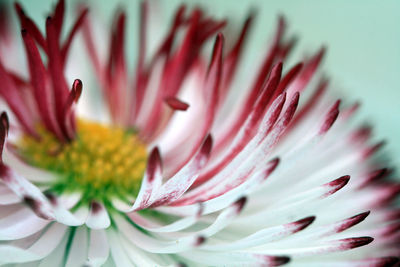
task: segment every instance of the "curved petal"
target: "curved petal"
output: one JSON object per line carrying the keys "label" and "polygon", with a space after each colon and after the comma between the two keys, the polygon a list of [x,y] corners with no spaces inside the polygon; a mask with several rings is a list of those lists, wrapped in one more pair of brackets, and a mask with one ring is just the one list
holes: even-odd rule
{"label": "curved petal", "polygon": [[86,224],[89,228],[94,229],[104,229],[109,227],[111,223],[108,212],[107,211],[103,204],[102,204],[98,202],[92,202],[88,217],[86,220]]}
{"label": "curved petal", "polygon": [[66,229],[66,227],[60,224],[55,223],[31,246],[27,249],[25,249],[9,245],[0,245],[0,263],[21,263],[33,261],[43,259],[53,251],[61,241],[64,236]]}
{"label": "curved petal", "polygon": [[45,226],[49,224],[49,221],[42,219],[38,217],[31,211],[27,209],[22,209],[4,218],[0,219],[0,240],[4,241],[5,240],[12,240],[24,238],[34,234],[42,230]]}

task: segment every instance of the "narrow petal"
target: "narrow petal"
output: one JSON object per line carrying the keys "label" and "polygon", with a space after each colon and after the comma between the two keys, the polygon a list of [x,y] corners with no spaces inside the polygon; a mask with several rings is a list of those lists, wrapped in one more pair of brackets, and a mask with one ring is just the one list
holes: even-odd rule
{"label": "narrow petal", "polygon": [[278,266],[283,265],[289,262],[290,258],[286,256],[272,256],[255,253],[245,252],[233,252],[219,253],[196,251],[191,252],[187,252],[179,254],[189,260],[202,264],[222,266],[227,264],[232,265],[242,265],[265,266]]}
{"label": "narrow petal", "polygon": [[162,162],[161,158],[160,153],[157,147],[155,147],[150,154],[146,171],[141,184],[140,190],[133,206],[131,209],[127,210],[128,212],[130,211],[143,209],[153,204],[150,202],[152,197],[154,198],[155,194],[159,191],[163,180],[162,173]]}
{"label": "narrow petal", "polygon": [[88,230],[84,227],[79,227],[81,228],[77,228],[75,232],[74,231],[73,239],[70,246],[66,252],[68,256],[66,260],[65,266],[68,267],[82,266],[86,260],[87,258],[88,239],[87,232]]}
{"label": "narrow petal", "polygon": [[123,218],[119,216],[115,216],[115,220],[118,227],[123,235],[131,242],[142,249],[149,252],[154,253],[160,253],[164,254],[177,253],[182,251],[186,251],[189,247],[196,247],[200,245],[204,242],[203,238],[199,236],[190,236],[190,237],[177,240],[167,241],[163,241],[149,236],[136,229],[133,225],[130,225],[128,221]]}
{"label": "narrow petal", "polygon": [[315,220],[315,216],[312,216],[290,223],[273,227],[266,228],[256,232],[242,239],[228,243],[224,243],[215,245],[204,245],[203,249],[211,251],[232,251],[250,248],[259,246],[271,242],[281,239],[306,228]]}
{"label": "narrow petal", "polygon": [[106,233],[104,230],[90,230],[90,237],[87,264],[94,267],[101,266],[105,263],[109,255],[110,246],[109,245],[110,240],[108,240]]}

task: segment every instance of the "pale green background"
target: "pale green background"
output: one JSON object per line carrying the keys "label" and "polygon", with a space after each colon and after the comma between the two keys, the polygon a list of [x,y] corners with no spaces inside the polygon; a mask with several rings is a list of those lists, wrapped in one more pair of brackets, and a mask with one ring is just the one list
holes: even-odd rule
{"label": "pale green background", "polygon": [[[324,1],[320,0],[248,1],[210,0],[206,1],[185,1],[191,5],[199,3],[219,17],[226,16],[232,20],[234,26],[239,24],[252,6],[258,11],[257,25],[252,35],[252,42],[249,46],[251,53],[247,58],[249,62],[264,54],[262,49],[272,33],[277,14],[282,13],[288,18],[290,25],[290,32],[296,33],[301,38],[296,53],[299,57],[306,52],[312,52],[322,44],[328,46],[328,54],[325,60],[324,68],[333,80],[333,84],[337,86],[352,100],[361,100],[363,115],[367,120],[375,125],[377,136],[388,140],[387,151],[392,154],[395,165],[400,166],[400,40],[400,0],[338,0]],[[112,13],[118,6],[126,8],[130,15],[129,22],[131,27],[128,33],[131,39],[131,47],[135,44],[136,32],[137,11],[138,1],[91,1],[97,10],[104,17],[103,24],[109,24]],[[28,13],[36,19],[43,19],[50,9],[49,4],[56,1],[46,0],[37,1],[29,0],[21,1],[26,8]],[[161,7],[159,21],[166,20],[181,1],[175,0],[158,1]],[[70,13],[76,1],[67,1]],[[168,25],[165,21],[164,26]]]}

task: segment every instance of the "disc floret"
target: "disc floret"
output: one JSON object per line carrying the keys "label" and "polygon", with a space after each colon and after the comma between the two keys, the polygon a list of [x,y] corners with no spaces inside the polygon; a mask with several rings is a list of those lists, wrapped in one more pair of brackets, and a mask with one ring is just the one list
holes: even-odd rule
{"label": "disc floret", "polygon": [[106,200],[111,197],[116,196],[124,199],[130,196],[135,196],[138,192],[146,164],[147,156],[146,146],[138,137],[134,131],[127,131],[122,128],[114,126],[108,126],[98,123],[83,120],[79,120],[76,139],[68,143],[62,143],[51,133],[42,127],[38,127],[40,141],[28,135],[22,137],[19,145],[22,156],[32,165],[52,172],[57,174],[57,178],[51,186],[51,191],[60,193],[65,192],[78,192],[82,194],[84,199],[90,201],[94,199]]}

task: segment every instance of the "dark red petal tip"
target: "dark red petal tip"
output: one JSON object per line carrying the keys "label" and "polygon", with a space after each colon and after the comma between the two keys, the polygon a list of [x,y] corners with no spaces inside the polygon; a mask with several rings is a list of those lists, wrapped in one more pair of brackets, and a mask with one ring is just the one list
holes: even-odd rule
{"label": "dark red petal tip", "polygon": [[47,197],[46,198],[50,201],[50,203],[54,206],[58,205],[58,202],[56,197],[53,193],[49,192],[47,192],[43,194]]}
{"label": "dark red petal tip", "polygon": [[361,187],[366,185],[372,182],[375,182],[383,178],[388,175],[392,172],[392,170],[388,168],[382,168],[380,169],[374,170],[370,172],[367,174],[365,180],[361,186]]}
{"label": "dark red petal tip", "polygon": [[384,141],[379,142],[376,144],[364,150],[363,157],[363,159],[367,159],[368,158],[374,154],[382,148],[386,143],[386,141],[382,140]]}
{"label": "dark red petal tip", "polygon": [[189,104],[186,103],[174,97],[169,97],[165,99],[165,101],[168,105],[170,107],[174,110],[186,111],[189,107]]}
{"label": "dark red petal tip", "polygon": [[344,220],[343,223],[340,224],[336,230],[337,233],[339,233],[363,221],[370,213],[370,211],[367,211],[353,216]]}
{"label": "dark red petal tip", "polygon": [[5,142],[6,138],[8,134],[9,127],[9,123],[8,118],[6,112],[2,112],[0,116],[0,123],[1,121],[0,128],[0,162],[2,162],[2,159]]}
{"label": "dark red petal tip", "polygon": [[400,222],[397,222],[387,225],[381,234],[384,237],[388,237],[392,236],[399,231],[400,231]]}
{"label": "dark red petal tip", "polygon": [[350,179],[350,176],[348,175],[346,175],[341,177],[326,184],[324,185],[330,187],[331,189],[330,191],[326,193],[323,197],[326,197],[333,194],[342,188],[347,184]]}
{"label": "dark red petal tip", "polygon": [[317,216],[310,216],[299,220],[292,223],[291,224],[295,226],[294,232],[298,232],[306,228],[315,221],[316,217]]}
{"label": "dark red petal tip", "polygon": [[156,169],[160,166],[161,168],[162,163],[161,156],[158,147],[154,147],[150,154],[150,156],[148,160],[147,173],[151,183],[152,180],[155,176]]}
{"label": "dark red petal tip", "polygon": [[195,243],[195,246],[199,246],[203,244],[204,244],[204,243],[206,240],[207,239],[203,236],[198,236]]}
{"label": "dark red petal tip", "polygon": [[332,126],[336,120],[339,114],[339,108],[341,101],[340,99],[335,102],[335,103],[330,109],[328,112],[328,113],[325,118],[324,122],[321,128],[320,129],[319,134],[323,134],[327,132]]}
{"label": "dark red petal tip", "polygon": [[211,69],[212,65],[216,64],[222,54],[222,50],[224,45],[224,37],[222,33],[218,33],[215,39],[213,50],[213,51],[209,68],[209,72]]}
{"label": "dark red petal tip", "polygon": [[7,113],[3,111],[0,116],[0,118],[1,126],[5,128],[6,134],[7,134],[9,130],[9,121]]}
{"label": "dark red petal tip", "polygon": [[315,57],[316,59],[321,60],[324,56],[326,53],[327,49],[325,45],[323,45],[320,49]]}
{"label": "dark red petal tip", "polygon": [[277,157],[273,159],[268,163],[271,164],[272,169],[274,169],[278,166],[280,162],[280,158]]}
{"label": "dark red petal tip", "polygon": [[236,201],[234,205],[237,207],[237,212],[240,213],[243,209],[247,201],[247,197],[241,197],[240,199]]}
{"label": "dark red petal tip", "polygon": [[351,141],[354,142],[359,142],[363,143],[369,139],[372,134],[372,127],[369,125],[362,125],[362,126],[356,129],[352,134],[350,138]]}
{"label": "dark red petal tip", "polygon": [[280,266],[286,264],[290,262],[290,257],[286,256],[275,256],[271,259],[270,266]]}
{"label": "dark red petal tip", "polygon": [[23,196],[23,199],[26,205],[30,207],[39,217],[44,219],[47,220],[52,220],[55,218],[50,217],[46,214],[44,214],[41,210],[41,206],[42,204],[30,196],[26,195],[27,196]]}
{"label": "dark red petal tip", "polygon": [[14,5],[14,7],[17,12],[20,16],[25,16],[24,11],[20,3],[19,2],[15,2]]}
{"label": "dark red petal tip", "polygon": [[274,67],[273,67],[271,72],[282,73],[283,63],[282,61],[278,61],[280,62],[276,63]]}
{"label": "dark red petal tip", "polygon": [[94,201],[91,204],[91,212],[94,214],[96,214],[102,210],[102,207],[98,202]]}
{"label": "dark red petal tip", "polygon": [[267,168],[265,171],[265,179],[268,178],[271,173],[276,169],[279,164],[280,160],[280,158],[275,158],[271,160],[267,163],[267,165],[268,163]]}
{"label": "dark red petal tip", "polygon": [[201,154],[209,156],[208,155],[210,154],[213,144],[213,140],[211,134],[208,134],[204,141],[202,146],[201,149]]}
{"label": "dark red petal tip", "polygon": [[287,126],[292,119],[298,106],[300,95],[300,93],[299,92],[295,92],[290,101],[289,105],[286,110],[283,119],[284,117],[284,121],[283,124]]}
{"label": "dark red petal tip", "polygon": [[380,258],[380,264],[376,266],[380,267],[384,267],[399,266],[395,264],[399,263],[400,259],[400,258],[396,257],[394,257],[388,256],[390,257],[386,257]]}
{"label": "dark red petal tip", "polygon": [[345,249],[352,249],[367,245],[368,244],[370,243],[375,239],[371,237],[358,237],[356,238],[351,238],[343,239],[340,241],[344,242]]}
{"label": "dark red petal tip", "polygon": [[78,89],[82,89],[83,84],[81,80],[79,79],[75,79],[73,84],[73,88]]}
{"label": "dark red petal tip", "polygon": [[79,79],[75,79],[73,83],[72,88],[74,91],[74,100],[76,103],[79,99],[81,95],[83,87],[83,84],[81,80]]}
{"label": "dark red petal tip", "polygon": [[389,211],[388,211],[386,215],[385,214],[385,219],[389,221],[394,220],[396,220],[400,219],[400,209],[393,209]]}

